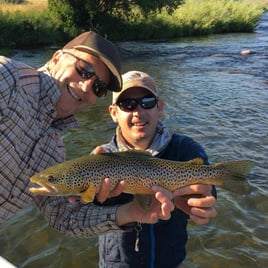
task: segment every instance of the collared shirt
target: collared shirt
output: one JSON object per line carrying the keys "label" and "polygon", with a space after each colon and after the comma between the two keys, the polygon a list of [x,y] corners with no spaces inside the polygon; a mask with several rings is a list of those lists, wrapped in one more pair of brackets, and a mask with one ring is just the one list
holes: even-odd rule
{"label": "collared shirt", "polygon": [[0,57],[0,183],[0,223],[7,220],[12,216],[20,209],[24,207],[33,200],[40,209],[44,216],[52,227],[64,233],[74,236],[93,236],[111,230],[120,230],[115,221],[116,207],[112,209],[108,208],[97,209],[94,204],[84,205],[79,202],[75,203],[69,203],[67,199],[62,197],[57,198],[53,197],[33,196],[29,191],[29,179],[34,173],[38,172],[47,167],[65,160],[65,148],[60,133],[63,129],[80,126],[73,116],[63,119],[55,121],[56,112],[55,108],[55,104],[60,96],[60,92],[55,82],[45,69],[36,70],[22,63],[4,57]]}
{"label": "collared shirt", "polygon": [[30,176],[36,172],[50,165],[64,160],[65,154],[64,147],[58,131],[52,124],[54,118],[56,113],[54,105],[60,94],[59,90],[50,76],[38,72],[34,69],[24,64],[9,59],[4,57],[0,57],[0,167],[0,178],[1,182],[0,195],[0,222],[9,218],[19,209],[24,207],[33,198],[28,190]]}

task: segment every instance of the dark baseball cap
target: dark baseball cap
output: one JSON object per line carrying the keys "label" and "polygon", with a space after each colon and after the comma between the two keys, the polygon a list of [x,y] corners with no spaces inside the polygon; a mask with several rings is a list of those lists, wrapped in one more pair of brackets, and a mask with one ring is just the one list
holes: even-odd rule
{"label": "dark baseball cap", "polygon": [[118,49],[114,45],[114,44],[93,31],[88,31],[90,32],[85,32],[76,37],[65,45],[62,49],[74,49],[88,53],[96,56],[106,65],[110,72],[110,81],[108,86],[111,91],[119,92],[121,90],[122,86],[121,70],[120,57]]}

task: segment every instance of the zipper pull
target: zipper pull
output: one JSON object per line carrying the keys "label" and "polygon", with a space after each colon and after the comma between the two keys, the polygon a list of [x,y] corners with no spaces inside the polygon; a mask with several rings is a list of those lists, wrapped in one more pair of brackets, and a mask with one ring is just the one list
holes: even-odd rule
{"label": "zipper pull", "polygon": [[142,230],[142,226],[141,223],[137,223],[135,227],[136,235],[135,248],[135,252],[139,252],[139,235]]}

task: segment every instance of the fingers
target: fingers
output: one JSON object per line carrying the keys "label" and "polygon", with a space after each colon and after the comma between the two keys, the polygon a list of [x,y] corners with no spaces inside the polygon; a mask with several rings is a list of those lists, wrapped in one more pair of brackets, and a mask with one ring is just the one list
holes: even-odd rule
{"label": "fingers", "polygon": [[188,205],[194,207],[198,207],[207,208],[215,206],[217,202],[216,201],[215,197],[211,195],[210,196],[206,196],[199,198],[191,198],[187,201]]}
{"label": "fingers", "polygon": [[167,220],[171,217],[171,213],[175,207],[172,201],[173,196],[172,192],[169,191],[159,186],[153,186],[152,188],[155,193],[152,197],[152,202],[150,208],[147,210],[142,209],[138,206],[136,201],[133,201],[126,204],[122,205],[117,209],[117,213],[116,218],[118,225],[122,225],[133,222],[137,222],[151,224],[157,223],[158,219]]}
{"label": "fingers", "polygon": [[[191,220],[198,224],[206,224],[213,218],[217,217],[217,212],[215,208],[217,202],[215,198],[211,193],[212,187],[211,185],[202,185],[196,184],[198,185],[193,185],[181,188],[175,191],[174,192],[174,198],[176,207],[188,214]],[[189,195],[200,195],[199,199],[193,196],[187,200],[183,197]]]}
{"label": "fingers", "polygon": [[171,213],[175,208],[174,204],[172,200],[173,198],[173,193],[159,186],[153,186],[152,189],[155,193],[155,198],[158,202],[159,209],[158,218],[160,219],[167,220],[171,217]]}
{"label": "fingers", "polygon": [[211,185],[195,184],[197,185],[192,185],[180,188],[174,191],[174,196],[183,196],[197,194],[201,194],[205,196],[207,195],[211,195],[212,187]]}
{"label": "fingers", "polygon": [[194,206],[191,210],[192,215],[202,218],[215,218],[217,216],[217,212],[215,208],[216,207],[212,207],[205,209],[195,207]]}
{"label": "fingers", "polygon": [[152,189],[155,193],[160,192],[164,194],[168,199],[172,200],[173,198],[173,193],[170,191],[160,186],[155,185],[155,186],[152,187]]}
{"label": "fingers", "polygon": [[217,216],[217,212],[215,208],[216,207],[211,207],[206,209],[196,208],[198,207],[193,207],[192,209],[191,207],[191,212],[189,216],[192,221],[193,221],[197,224],[205,224],[209,223],[210,219],[214,218]]}
{"label": "fingers", "polygon": [[97,194],[96,195],[97,200],[101,203],[102,203],[108,198],[110,193],[110,189],[112,184],[111,180],[109,178],[105,178],[107,179],[104,179],[100,188]]}
{"label": "fingers", "polygon": [[110,178],[105,178],[107,179],[104,179],[100,188],[97,194],[96,195],[97,200],[101,203],[103,203],[107,198],[111,198],[112,197],[117,196],[123,192],[125,188],[125,182],[123,181],[119,182],[116,187],[115,186],[112,190],[112,182]]}
{"label": "fingers", "polygon": [[106,153],[104,149],[100,146],[97,146],[93,151],[93,153],[94,155]]}
{"label": "fingers", "polygon": [[115,188],[110,191],[109,198],[116,196],[117,196],[122,193],[125,189],[126,184],[125,181],[120,181]]}
{"label": "fingers", "polygon": [[206,196],[198,199],[194,198],[189,199],[187,203],[191,207],[189,215],[192,220],[197,224],[207,224],[210,220],[211,219],[216,217],[217,216],[217,212],[214,206],[216,205],[216,200],[214,196]]}
{"label": "fingers", "polygon": [[81,198],[78,197],[76,196],[70,196],[69,198],[68,196],[68,200],[70,203],[74,203]]}
{"label": "fingers", "polygon": [[172,201],[166,195],[161,192],[157,192],[155,195],[156,200],[158,200],[160,206],[160,210],[158,214],[158,216],[160,219],[167,220],[171,217],[171,213],[175,208],[175,207]]}

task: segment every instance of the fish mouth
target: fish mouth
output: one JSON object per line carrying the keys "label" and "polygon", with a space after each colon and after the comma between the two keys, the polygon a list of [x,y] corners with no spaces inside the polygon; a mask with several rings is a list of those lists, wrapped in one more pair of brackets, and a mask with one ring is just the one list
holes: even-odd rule
{"label": "fish mouth", "polygon": [[[37,184],[33,187],[30,187],[29,190],[30,192],[35,193],[41,195],[56,195],[58,194],[58,190],[53,186],[48,184],[39,182],[34,182]],[[41,187],[38,187],[39,186]]]}
{"label": "fish mouth", "polygon": [[75,100],[80,102],[81,101],[83,100],[78,96],[76,94],[73,90],[70,85],[67,85],[67,89],[70,94]]}

